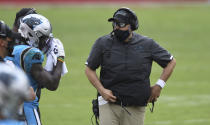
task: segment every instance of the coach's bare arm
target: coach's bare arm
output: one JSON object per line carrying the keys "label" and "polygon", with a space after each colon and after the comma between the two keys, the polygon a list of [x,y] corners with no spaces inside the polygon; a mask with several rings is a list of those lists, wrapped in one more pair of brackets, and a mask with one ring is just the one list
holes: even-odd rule
{"label": "coach's bare arm", "polygon": [[[175,58],[172,58],[174,59],[170,61],[168,65],[164,68],[162,73],[160,77],[160,79],[164,81],[165,82],[166,82],[172,73],[174,68],[175,68],[176,62]],[[157,99],[160,95],[162,89],[159,85],[155,84],[155,85],[151,87],[151,95],[148,101],[149,102],[156,101]]]}
{"label": "coach's bare arm", "polygon": [[58,88],[61,76],[62,69],[62,65],[63,63],[59,61],[58,60],[56,66],[53,67],[53,71],[51,72],[49,72],[44,69],[41,64],[33,64],[31,70],[32,77],[41,85],[48,89],[49,90],[54,91]]}
{"label": "coach's bare arm", "polygon": [[116,98],[113,94],[112,91],[105,88],[103,86],[98,78],[98,77],[95,70],[93,70],[87,66],[86,65],[85,73],[87,77],[92,84],[97,90],[103,98],[107,101],[112,102],[116,102]]}

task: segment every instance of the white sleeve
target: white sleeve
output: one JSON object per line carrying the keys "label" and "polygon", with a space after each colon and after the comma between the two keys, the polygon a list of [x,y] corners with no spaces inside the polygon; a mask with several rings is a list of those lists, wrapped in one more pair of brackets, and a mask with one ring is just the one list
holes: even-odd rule
{"label": "white sleeve", "polygon": [[[49,72],[53,70],[53,64],[54,60],[51,54],[48,54],[47,57],[46,64],[44,68],[45,70],[49,71]],[[57,63],[57,62],[56,61],[56,63]]]}
{"label": "white sleeve", "polygon": [[63,62],[62,71],[61,75],[64,76],[67,72],[68,74],[68,68],[67,70],[66,64],[67,63]]}

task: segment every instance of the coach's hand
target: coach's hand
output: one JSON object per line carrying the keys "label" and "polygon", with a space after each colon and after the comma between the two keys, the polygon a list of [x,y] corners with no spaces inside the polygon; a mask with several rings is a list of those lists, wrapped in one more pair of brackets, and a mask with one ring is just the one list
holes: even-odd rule
{"label": "coach's hand", "polygon": [[151,87],[151,95],[148,101],[148,103],[151,103],[153,101],[157,101],[157,99],[160,95],[162,88],[158,85],[155,84],[155,85]]}
{"label": "coach's hand", "polygon": [[111,102],[116,102],[116,98],[117,100],[116,96],[113,95],[112,91],[107,89],[103,89],[100,93],[105,100]]}

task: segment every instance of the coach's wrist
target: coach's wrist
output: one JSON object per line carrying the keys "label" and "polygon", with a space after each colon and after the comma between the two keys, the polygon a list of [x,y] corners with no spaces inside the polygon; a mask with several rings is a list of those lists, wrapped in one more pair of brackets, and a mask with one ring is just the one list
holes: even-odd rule
{"label": "coach's wrist", "polygon": [[159,87],[164,88],[165,84],[166,84],[165,81],[161,80],[163,79],[158,79],[158,82],[157,80],[156,85],[161,86]]}

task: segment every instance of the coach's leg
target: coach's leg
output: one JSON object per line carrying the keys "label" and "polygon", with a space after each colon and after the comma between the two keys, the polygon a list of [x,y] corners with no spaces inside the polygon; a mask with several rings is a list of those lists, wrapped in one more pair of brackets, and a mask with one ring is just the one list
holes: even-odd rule
{"label": "coach's leg", "polygon": [[107,104],[101,105],[99,107],[99,115],[100,125],[120,125],[119,118],[121,111],[121,110],[120,106],[114,104],[106,103]]}
{"label": "coach's leg", "polygon": [[30,104],[25,104],[24,102],[24,111],[26,119],[27,124],[30,125],[41,125],[41,123],[39,115],[37,111],[37,107]]}
{"label": "coach's leg", "polygon": [[121,123],[120,125],[144,125],[145,111],[145,106],[132,106],[130,107],[126,107],[127,111],[124,110],[122,114],[121,121],[120,119]]}

